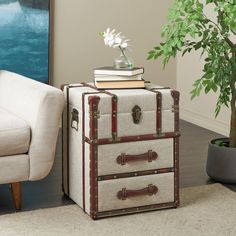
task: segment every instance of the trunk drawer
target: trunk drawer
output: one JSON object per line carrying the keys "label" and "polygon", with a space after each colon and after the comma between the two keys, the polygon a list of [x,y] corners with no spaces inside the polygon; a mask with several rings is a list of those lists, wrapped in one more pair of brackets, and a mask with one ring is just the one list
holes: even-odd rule
{"label": "trunk drawer", "polygon": [[164,139],[143,141],[123,143],[103,145],[98,146],[98,176],[115,174],[119,173],[123,173],[141,171],[155,169],[170,168],[174,166],[173,159],[174,159],[173,155],[173,138],[167,138],[169,139]]}
{"label": "trunk drawer", "polygon": [[[136,207],[155,204],[174,202],[174,172],[158,174],[151,175],[135,177],[103,181],[99,181],[98,186],[98,212],[106,211]],[[119,199],[123,196],[127,196],[125,200]],[[150,191],[148,190],[148,186],[150,186]]]}

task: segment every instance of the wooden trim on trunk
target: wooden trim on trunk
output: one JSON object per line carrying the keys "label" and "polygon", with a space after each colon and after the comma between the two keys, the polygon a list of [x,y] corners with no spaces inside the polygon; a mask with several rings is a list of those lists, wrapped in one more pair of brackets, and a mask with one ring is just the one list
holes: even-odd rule
{"label": "wooden trim on trunk", "polygon": [[118,97],[116,95],[104,90],[105,91],[101,91],[112,97],[111,100],[111,127],[112,131],[111,129],[112,137],[113,141],[117,140],[117,115]]}
{"label": "wooden trim on trunk", "polygon": [[104,145],[111,144],[127,142],[134,142],[151,140],[160,139],[170,138],[179,137],[181,133],[177,132],[170,132],[168,133],[163,133],[160,135],[155,134],[151,134],[135,136],[126,136],[117,138],[117,140],[113,140],[109,138],[100,139],[92,140],[90,138],[86,137],[84,137],[84,141],[90,144]]}
{"label": "wooden trim on trunk", "polygon": [[67,162],[67,193],[69,197],[70,194],[69,178],[69,162],[70,164],[69,155],[69,146],[70,142],[68,141],[70,141],[69,136],[70,138],[69,131],[70,133],[69,122],[69,91],[70,87],[68,87],[70,86],[66,87],[66,97],[67,101],[66,102],[67,106],[66,111],[67,109],[67,117],[66,115],[67,123],[67,158],[66,156]]}
{"label": "wooden trim on trunk", "polygon": [[98,181],[103,181],[107,180],[123,178],[127,178],[141,176],[157,174],[167,173],[172,172],[174,172],[174,167],[169,167],[171,168],[154,169],[150,170],[138,171],[126,173],[120,173],[108,175],[98,176]]}
{"label": "wooden trim on trunk", "polygon": [[85,159],[84,161],[85,157],[85,144],[84,140],[85,134],[85,105],[84,98],[85,94],[82,94],[82,187],[83,191],[82,193],[83,209],[85,213]]}
{"label": "wooden trim on trunk", "polygon": [[98,94],[100,92],[86,92],[82,94],[82,193],[83,209],[85,212],[85,96],[88,95],[94,94]]}
{"label": "wooden trim on trunk", "polygon": [[[61,186],[62,188],[62,192],[64,192],[65,194],[66,190],[65,192],[64,179],[64,147],[63,143],[65,142],[64,137],[64,127],[63,129],[64,121],[64,110],[62,116],[61,121],[62,130],[61,128],[62,137],[61,139],[62,143],[61,152],[62,150],[62,182]],[[64,90],[65,86],[67,86],[67,84],[62,84],[61,87],[62,93]],[[66,120],[66,125],[68,125],[67,122]],[[65,105],[64,106],[65,108]]]}
{"label": "wooden trim on trunk", "polygon": [[156,131],[158,135],[161,135],[162,133],[162,93],[159,91],[157,90],[169,89],[169,87],[165,87],[161,88],[155,88],[147,89],[147,90],[156,94]]}
{"label": "wooden trim on trunk", "polygon": [[139,213],[141,212],[152,211],[160,209],[175,208],[176,206],[174,202],[166,202],[168,203],[163,203],[150,205],[134,207],[130,208],[121,209],[109,211],[98,212],[98,213],[96,218],[93,219],[97,219],[104,218],[114,216],[125,215]]}
{"label": "wooden trim on trunk", "polygon": [[172,96],[174,101],[174,105],[172,109],[174,113],[174,122],[175,122],[174,124],[175,132],[179,132],[179,99],[180,95],[179,91],[173,90],[172,89],[171,94]]}
{"label": "wooden trim on trunk", "polygon": [[[98,206],[98,183],[97,179],[98,173],[98,147],[95,143],[95,145],[90,145],[90,215],[92,219],[96,219],[97,218]],[[88,97],[90,116],[89,124],[90,128],[90,139],[95,140],[97,139],[98,135],[98,119],[97,115],[98,109],[98,105],[100,100],[100,96],[90,96]]]}
{"label": "wooden trim on trunk", "polygon": [[[175,137],[174,140],[174,164],[175,172],[174,170],[175,176],[174,178],[175,182],[175,203],[176,207],[179,206],[180,202],[179,193],[179,137]],[[179,91],[173,90],[172,89],[171,94],[172,96],[174,101],[174,105],[173,109],[174,113],[174,126],[175,132],[179,132],[179,101],[180,95]]]}
{"label": "wooden trim on trunk", "polygon": [[158,135],[160,135],[162,132],[162,96],[161,92],[157,91],[156,94],[156,100],[157,108],[156,113],[157,111],[156,118],[156,130]]}
{"label": "wooden trim on trunk", "polygon": [[100,93],[104,93],[110,96],[111,96],[111,111],[112,109],[111,116],[111,130],[112,138],[114,141],[117,140],[117,107],[118,97],[114,94],[105,90],[99,90],[94,86],[86,83],[82,83],[86,86],[96,90]]}
{"label": "wooden trim on trunk", "polygon": [[15,208],[16,210],[20,210],[22,205],[21,204],[21,183],[19,182],[14,182],[16,183],[11,183],[11,190],[12,196],[14,203]]}
{"label": "wooden trim on trunk", "polygon": [[179,191],[179,138],[174,138],[174,180],[175,192],[174,190],[175,194],[175,201],[176,207],[179,206],[180,202]]}

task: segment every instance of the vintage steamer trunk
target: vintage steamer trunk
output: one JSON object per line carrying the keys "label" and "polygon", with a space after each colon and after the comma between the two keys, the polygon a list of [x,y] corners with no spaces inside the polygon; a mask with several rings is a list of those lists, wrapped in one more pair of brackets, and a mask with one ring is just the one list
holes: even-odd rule
{"label": "vintage steamer trunk", "polygon": [[173,207],[177,207],[179,203],[179,122],[179,92],[174,90],[149,84],[146,89],[113,90],[99,91],[90,84],[79,84],[65,85],[63,88],[66,99],[65,111],[63,117],[63,191],[90,215],[93,219]]}

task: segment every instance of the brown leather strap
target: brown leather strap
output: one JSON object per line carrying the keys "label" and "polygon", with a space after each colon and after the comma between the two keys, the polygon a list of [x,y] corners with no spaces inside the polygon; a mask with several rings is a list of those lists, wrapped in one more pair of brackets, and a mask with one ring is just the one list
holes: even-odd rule
{"label": "brown leather strap", "polygon": [[162,106],[162,96],[161,92],[158,92],[157,90],[156,95],[156,96],[157,111],[155,112],[157,112],[156,119],[156,130],[158,135],[159,135],[163,132],[161,130],[162,122],[162,113],[161,115],[162,110],[161,112]]}
{"label": "brown leather strap", "polygon": [[112,111],[111,118],[111,128],[112,136],[112,140],[117,140],[117,107],[118,97],[114,94],[106,90],[99,90],[94,86],[90,84],[85,83],[81,83],[84,85],[99,91],[100,93],[104,93],[112,97],[111,104]]}
{"label": "brown leather strap", "polygon": [[170,89],[170,87],[165,87],[155,88],[155,87],[148,90],[154,91],[157,90]]}
{"label": "brown leather strap", "polygon": [[[67,131],[67,141],[66,139],[67,145],[66,143],[67,147],[66,154],[67,155],[66,159],[66,163],[67,179],[66,183],[67,185],[67,193],[69,197],[70,195],[70,186],[69,177],[70,173],[68,172],[70,172],[69,165],[70,164],[69,153],[70,136],[69,131],[70,133],[69,124],[69,90],[70,92],[69,87],[70,86],[66,87],[66,113],[67,111],[66,115]],[[64,171],[64,165],[63,166],[63,173]],[[64,189],[66,188],[64,187],[63,187]],[[62,162],[64,163],[64,161]]]}
{"label": "brown leather strap", "polygon": [[175,126],[175,132],[178,132],[179,130],[179,99],[180,95],[179,91],[173,90],[171,92],[172,98],[173,96],[174,105],[172,109],[172,110],[174,113],[174,117],[175,123],[174,128]]}
{"label": "brown leather strap", "polygon": [[157,193],[158,191],[158,190],[157,186],[153,185],[154,184],[149,184],[148,187],[138,190],[127,190],[126,188],[122,188],[122,190],[118,191],[117,196],[118,199],[122,200],[126,200],[128,198],[141,196],[145,196],[146,195],[151,196]]}
{"label": "brown leather strap", "polygon": [[116,158],[118,164],[124,165],[129,162],[140,161],[145,161],[152,162],[152,161],[157,159],[158,155],[157,153],[151,150],[150,150],[147,152],[142,154],[136,155],[128,155],[124,153],[123,153],[117,157],[117,160]]}
{"label": "brown leather strap", "polygon": [[117,109],[118,97],[114,94],[105,90],[103,90],[103,94],[104,93],[111,96],[112,97],[111,104],[112,111],[111,118],[111,125],[112,139],[113,141],[117,140]]}
{"label": "brown leather strap", "polygon": [[112,98],[112,139],[115,140],[117,139],[117,100],[118,100],[116,95],[115,94]]}
{"label": "brown leather strap", "polygon": [[[84,92],[82,95],[82,174],[83,178],[82,179],[83,197],[83,209],[85,212],[85,96],[88,95],[96,95],[100,93],[98,92]],[[97,108],[96,106],[95,108]]]}
{"label": "brown leather strap", "polygon": [[88,99],[90,116],[89,123],[90,131],[89,136],[90,134],[90,140],[94,141],[94,145],[90,145],[90,156],[89,160],[90,172],[90,214],[93,219],[96,218],[98,210],[98,184],[97,180],[98,170],[98,160],[97,162],[98,154],[98,148],[97,144],[98,134],[98,115],[97,117],[98,109],[98,105],[100,100],[100,96],[89,96]]}
{"label": "brown leather strap", "polygon": [[162,113],[161,115],[162,111],[161,112],[162,108],[162,93],[159,91],[157,90],[168,89],[170,88],[168,87],[165,87],[161,88],[149,88],[151,89],[146,88],[147,90],[156,94],[156,132],[159,137],[162,133],[161,126],[162,128]]}

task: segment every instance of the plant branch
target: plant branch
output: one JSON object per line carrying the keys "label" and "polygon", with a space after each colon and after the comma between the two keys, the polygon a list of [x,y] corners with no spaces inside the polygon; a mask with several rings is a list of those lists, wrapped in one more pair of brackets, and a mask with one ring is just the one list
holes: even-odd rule
{"label": "plant branch", "polygon": [[[213,21],[208,18],[204,13],[203,15],[205,18],[207,20],[216,26],[220,32],[221,34],[222,29]],[[222,34],[222,36],[223,36],[223,35]]]}
{"label": "plant branch", "polygon": [[224,38],[222,39],[226,39],[225,40],[231,48],[235,48],[236,46],[236,44],[235,44],[228,38],[223,35],[222,30],[215,22],[211,20],[204,14],[203,15],[206,19],[207,20],[213,24],[219,31],[220,35]]}
{"label": "plant branch", "polygon": [[[234,64],[233,66],[233,70],[232,77],[230,85],[232,97],[231,104],[231,108],[234,107],[235,109],[236,96],[236,92],[235,94],[236,90],[235,86],[236,78],[236,70]],[[236,52],[233,52],[232,58],[234,62],[236,59]]]}
{"label": "plant branch", "polygon": [[224,38],[229,45],[232,49],[236,47],[236,43],[235,45],[229,38],[225,37]]}
{"label": "plant branch", "polygon": [[[235,36],[236,34],[236,30],[235,32],[232,28],[231,31],[232,31]],[[236,44],[235,43],[235,45],[236,45]]]}

